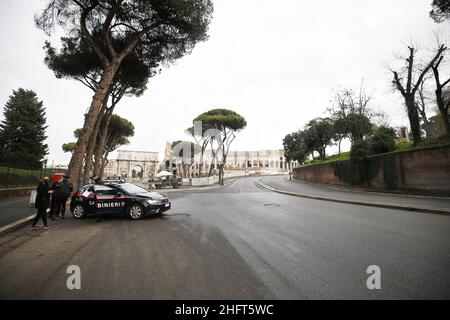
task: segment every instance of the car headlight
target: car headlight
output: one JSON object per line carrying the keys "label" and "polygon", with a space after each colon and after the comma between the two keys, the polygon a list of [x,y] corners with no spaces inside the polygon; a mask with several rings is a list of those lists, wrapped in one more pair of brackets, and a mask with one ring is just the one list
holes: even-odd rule
{"label": "car headlight", "polygon": [[156,200],[147,200],[147,203],[151,205],[159,205],[160,203],[160,201]]}

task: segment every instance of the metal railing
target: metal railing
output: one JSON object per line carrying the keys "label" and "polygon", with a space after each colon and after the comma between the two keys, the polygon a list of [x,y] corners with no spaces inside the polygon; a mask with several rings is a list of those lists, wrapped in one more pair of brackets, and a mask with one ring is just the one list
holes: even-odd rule
{"label": "metal railing", "polygon": [[40,180],[45,176],[52,177],[54,173],[65,173],[65,171],[58,168],[46,168],[35,170],[16,168],[6,166],[2,166],[0,163],[0,188],[3,189],[25,187],[33,187],[37,186]]}

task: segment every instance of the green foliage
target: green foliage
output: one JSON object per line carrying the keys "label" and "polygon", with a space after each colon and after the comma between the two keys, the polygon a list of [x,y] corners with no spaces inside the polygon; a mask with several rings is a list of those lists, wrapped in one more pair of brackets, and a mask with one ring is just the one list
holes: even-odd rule
{"label": "green foliage", "polygon": [[65,173],[67,170],[55,169],[49,169],[51,168],[35,170],[27,169],[22,169],[10,167],[0,167],[0,188],[8,188],[31,187],[36,187],[42,177],[47,176],[52,177],[54,173]]}
{"label": "green foliage", "polygon": [[[218,159],[219,165],[219,183],[224,186],[224,168],[230,147],[236,136],[236,132],[244,129],[247,125],[245,118],[232,110],[224,109],[214,109],[200,115],[194,119],[194,122],[202,122],[202,137],[208,136],[207,130],[213,130],[217,131],[208,138],[212,149],[214,149],[214,157],[222,157]],[[210,169],[210,175],[213,173]],[[218,146],[215,148],[215,144]]]}
{"label": "green foliage", "polygon": [[422,141],[416,146],[415,147],[413,141],[403,141],[396,144],[395,149],[397,151],[405,151],[413,149],[420,149],[437,147],[441,147],[450,145],[450,138],[444,135],[442,136],[434,136],[427,138]]}
{"label": "green foliage", "polygon": [[300,166],[301,168],[308,167],[318,165],[326,164],[331,163],[338,161],[342,161],[347,160],[350,158],[350,152],[344,152],[338,155],[334,155],[326,158],[327,159],[321,160],[313,160]]}
{"label": "green foliage", "polygon": [[402,141],[398,143],[397,143],[395,147],[395,150],[398,151],[402,151],[410,149],[414,147],[414,145],[413,141]]}
{"label": "green foliage", "polygon": [[30,170],[20,169],[9,167],[0,167],[0,188],[26,187],[37,186],[40,180],[40,170]]}
{"label": "green foliage", "polygon": [[371,154],[371,147],[369,143],[367,141],[363,140],[359,140],[354,143],[351,148],[350,155],[350,161],[354,162],[355,163],[361,163],[365,161]]}
{"label": "green foliage", "polygon": [[[57,78],[65,78],[78,80],[96,92],[102,73],[102,64],[97,55],[82,36],[80,35],[73,37],[61,37],[62,47],[59,52],[47,41],[44,47],[46,53],[45,62],[49,69],[52,70]],[[146,65],[134,51],[124,59],[113,81],[113,85],[111,95],[118,96],[128,95],[129,96],[139,96],[144,93],[149,78],[155,74],[160,62],[161,56],[155,56],[150,65]],[[113,41],[116,47],[123,47],[125,44],[121,41]],[[95,39],[100,38],[99,34],[94,34]]]}
{"label": "green foliage", "polygon": [[446,146],[450,144],[450,137],[443,135],[441,136],[435,136],[425,139],[419,143],[416,147],[416,149],[426,148],[437,147]]}
{"label": "green foliage", "polygon": [[131,122],[126,119],[114,114],[111,118],[108,128],[108,132],[107,135],[108,137],[105,148],[108,153],[111,152],[124,145],[129,144],[128,138],[134,136],[134,130],[135,130],[134,126]]}
{"label": "green foliage", "polygon": [[383,127],[378,128],[376,132],[370,137],[369,142],[370,147],[371,151],[371,154],[379,154],[391,152],[395,150],[395,144],[396,144],[395,140],[396,134],[394,129],[381,126]]}
{"label": "green foliage", "polygon": [[[147,66],[152,66],[156,56],[161,56],[158,60],[162,63],[169,63],[191,52],[197,42],[206,40],[208,27],[212,16],[213,6],[211,0],[196,0],[184,1],[162,0],[143,1],[139,0],[122,1],[117,5],[117,1],[102,1],[82,0],[78,1],[64,0],[50,0],[45,8],[35,19],[36,25],[49,34],[54,30],[55,26],[62,26],[68,34],[78,34],[83,24],[90,28],[94,41],[99,48],[104,59],[111,59],[110,50],[106,44],[110,38],[115,52],[123,52],[124,46],[133,43],[134,38],[140,39],[134,49],[135,53],[139,55],[139,59]],[[106,26],[109,32],[105,34],[97,32]],[[108,16],[112,16],[111,21],[106,20]],[[101,34],[100,38],[95,37],[96,33]],[[87,38],[84,31],[83,36]]]}
{"label": "green foliage", "polygon": [[79,129],[74,130],[74,137],[78,139],[82,134],[83,129],[81,128],[77,128]]}
{"label": "green foliage", "polygon": [[433,0],[432,5],[432,9],[430,13],[431,18],[437,22],[439,23],[450,19],[450,1],[448,0]]}
{"label": "green foliage", "polygon": [[369,160],[369,156],[371,151],[370,146],[368,142],[364,140],[360,140],[355,142],[352,146],[349,156],[349,160],[343,161],[337,161],[333,163],[334,170],[334,174],[341,180],[348,184],[353,185],[359,185],[364,182],[370,182],[371,178],[376,175],[378,169],[375,165],[377,164]]}
{"label": "green foliage", "polygon": [[351,89],[345,88],[335,93],[333,108],[332,106],[329,110],[332,116],[336,136],[334,140],[339,140],[345,137],[349,138],[352,143],[358,140],[363,140],[372,130],[373,125],[370,121],[370,117],[372,116],[369,105],[372,98],[367,94],[363,85],[362,85],[358,93]]}
{"label": "green foliage", "polygon": [[372,131],[373,126],[369,119],[366,115],[357,114],[353,113],[348,115],[345,119],[341,120],[345,123],[343,125],[351,141],[354,142],[363,139],[368,134]]}
{"label": "green foliage", "polygon": [[[177,141],[172,142],[171,146],[173,150],[177,149],[178,152],[172,156],[178,159],[189,160],[186,162],[192,162],[195,156],[196,146],[196,144],[192,142],[179,140]],[[190,147],[190,151],[189,159],[187,159],[187,153],[185,156],[184,152],[186,147],[189,149]]]}
{"label": "green foliage", "polygon": [[288,162],[293,161],[297,161],[302,164],[306,159],[308,152],[305,147],[304,142],[304,132],[298,131],[291,134],[286,135],[286,136],[283,140],[284,151],[285,157]]}
{"label": "green foliage", "polygon": [[377,158],[374,158],[382,162],[381,166],[383,169],[384,174],[383,178],[386,185],[388,189],[393,189],[397,186],[397,181],[395,179],[396,164],[395,160],[395,156],[391,154],[387,154],[381,156]]}
{"label": "green foliage", "polygon": [[[360,185],[365,183],[370,186],[372,179],[377,176],[380,168],[382,168],[384,174],[383,178],[386,185],[389,189],[394,189],[396,185],[395,174],[396,170],[395,161],[395,156],[391,153],[384,154],[375,156],[371,156],[375,150],[381,146],[376,143],[380,142],[375,138],[375,145],[373,141],[360,140],[354,143],[351,149],[349,161],[338,161],[333,164],[335,175],[342,181],[351,185]],[[374,136],[380,136],[386,139],[393,139],[395,132],[387,128],[381,127],[375,134]],[[381,147],[385,147],[384,140]],[[394,148],[394,144],[390,147]]]}
{"label": "green foliage", "polygon": [[232,110],[222,109],[213,109],[198,116],[194,121],[202,121],[203,130],[205,131],[209,129],[216,129],[223,132],[227,130],[238,131],[244,129],[247,125],[245,118],[240,115]]}
{"label": "green foliage", "polygon": [[304,150],[311,152],[317,151],[321,160],[326,159],[326,148],[332,144],[333,138],[335,134],[334,131],[334,127],[332,119],[328,118],[318,118],[310,121],[305,128],[304,133],[305,134],[304,141],[305,146]]}
{"label": "green foliage", "polygon": [[362,180],[360,176],[361,171],[358,165],[351,161],[335,161],[337,162],[333,162],[332,166],[334,167],[334,174],[342,181],[350,185],[358,185],[360,184]]}
{"label": "green foliage", "polygon": [[76,147],[77,142],[69,142],[71,143],[66,143],[62,145],[62,149],[64,152],[65,153],[73,153]]}
{"label": "green foliage", "polygon": [[38,100],[37,94],[33,91],[20,88],[11,95],[4,109],[4,118],[0,126],[0,163],[12,167],[30,169],[38,169],[42,167],[42,163],[48,152],[48,147],[45,143],[46,138],[45,131],[47,129],[46,122],[45,108],[43,106],[43,102]]}

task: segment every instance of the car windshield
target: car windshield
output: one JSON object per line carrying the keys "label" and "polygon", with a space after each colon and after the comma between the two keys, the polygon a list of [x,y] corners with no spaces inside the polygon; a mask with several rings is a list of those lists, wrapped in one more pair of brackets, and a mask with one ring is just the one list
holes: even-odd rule
{"label": "car windshield", "polygon": [[149,192],[149,191],[136,185],[126,183],[128,184],[121,184],[120,187],[122,189],[126,192],[132,195],[144,193]]}

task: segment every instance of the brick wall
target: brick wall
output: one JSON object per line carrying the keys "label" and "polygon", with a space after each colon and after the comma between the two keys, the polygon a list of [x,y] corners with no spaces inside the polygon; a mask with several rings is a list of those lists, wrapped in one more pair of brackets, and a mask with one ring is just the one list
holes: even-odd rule
{"label": "brick wall", "polygon": [[[450,195],[450,146],[443,147],[414,150],[392,153],[394,164],[393,176],[395,183],[394,190],[405,191],[422,191]],[[303,168],[298,168],[294,169],[294,178],[310,182],[322,183],[338,185],[347,185],[336,176],[335,177],[333,164],[324,164]],[[388,188],[384,180],[384,167],[381,164],[376,176],[371,181],[370,188],[378,190],[387,190]],[[383,155],[373,157],[373,158],[382,157]],[[363,187],[367,187],[366,183]]]}

